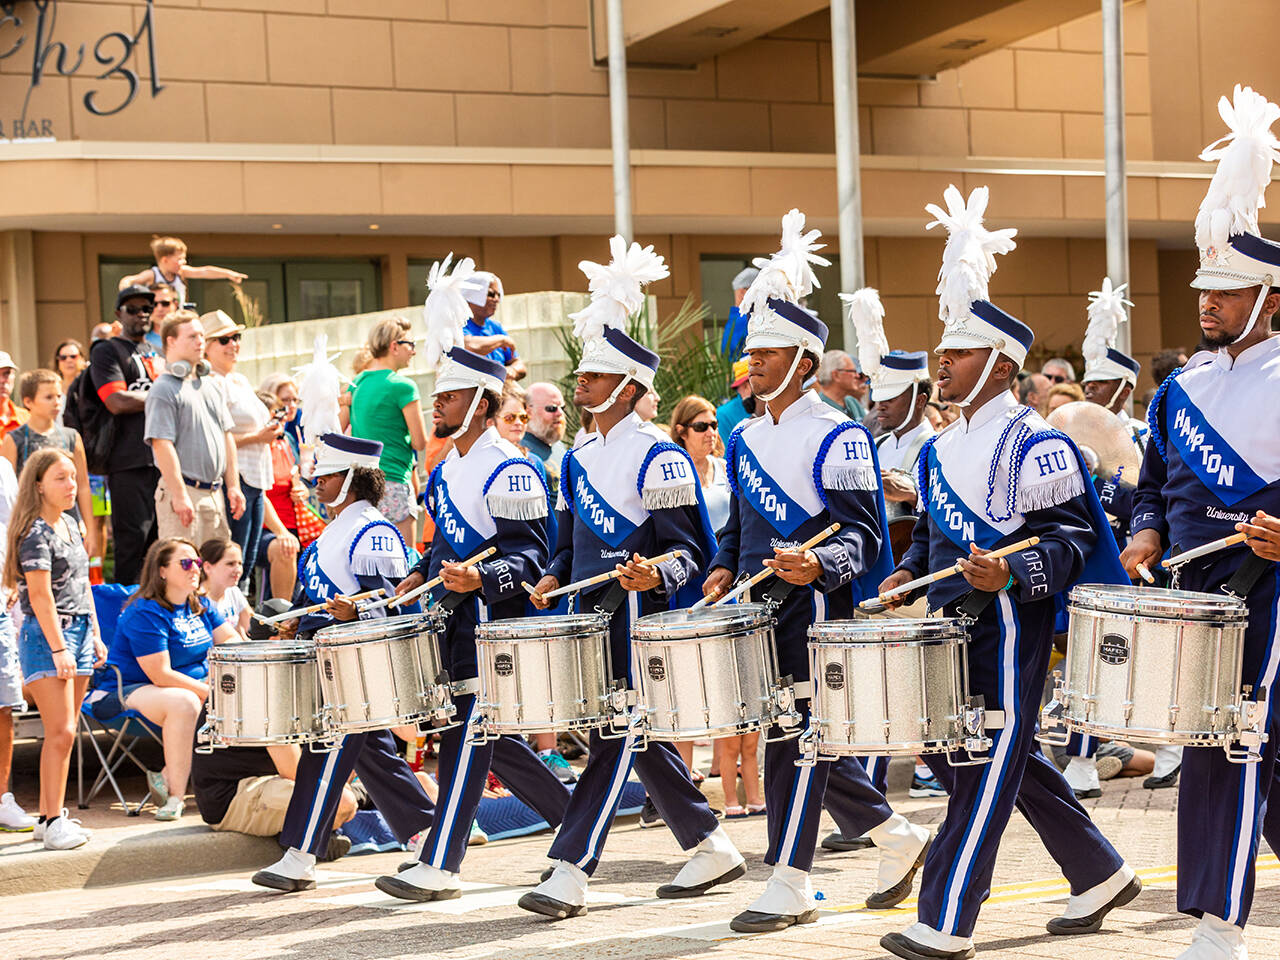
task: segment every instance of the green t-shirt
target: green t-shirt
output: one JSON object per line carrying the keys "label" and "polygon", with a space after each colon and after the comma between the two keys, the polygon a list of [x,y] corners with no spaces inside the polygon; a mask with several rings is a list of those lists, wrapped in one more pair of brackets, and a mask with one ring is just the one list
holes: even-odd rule
{"label": "green t-shirt", "polygon": [[351,434],[357,437],[380,441],[383,445],[380,464],[388,482],[408,483],[413,460],[410,436],[403,412],[404,407],[421,399],[417,385],[400,373],[385,369],[361,371],[350,388],[353,395],[350,411]]}

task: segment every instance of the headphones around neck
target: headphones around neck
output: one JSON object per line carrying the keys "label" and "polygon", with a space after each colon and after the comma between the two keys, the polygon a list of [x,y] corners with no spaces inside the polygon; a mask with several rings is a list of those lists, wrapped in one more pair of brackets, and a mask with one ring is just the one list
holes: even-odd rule
{"label": "headphones around neck", "polygon": [[180,379],[185,379],[194,372],[196,379],[211,374],[211,366],[207,360],[201,359],[193,366],[188,361],[180,360],[167,365],[165,371]]}

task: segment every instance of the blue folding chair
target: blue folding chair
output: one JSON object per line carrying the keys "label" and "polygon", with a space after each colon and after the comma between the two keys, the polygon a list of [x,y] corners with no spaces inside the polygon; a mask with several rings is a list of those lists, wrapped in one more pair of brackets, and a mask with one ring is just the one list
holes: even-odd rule
{"label": "blue folding chair", "polygon": [[[82,705],[79,721],[82,736],[77,738],[78,808],[85,809],[104,787],[109,785],[129,816],[138,816],[147,798],[147,793],[132,807],[123,795],[116,773],[127,760],[145,775],[148,769],[135,752],[138,746],[149,738],[162,746],[160,729],[137,712],[123,707],[123,683],[120,671],[110,663],[96,672],[90,686],[91,692],[105,692],[107,701],[113,699],[122,709],[105,718],[99,717],[88,697]],[[92,589],[103,641],[109,650],[120,613],[125,603],[136,587],[113,584],[95,585]],[[99,760],[100,772],[85,793],[83,743],[86,739]],[[99,731],[108,737],[108,749],[104,752],[96,735]]]}

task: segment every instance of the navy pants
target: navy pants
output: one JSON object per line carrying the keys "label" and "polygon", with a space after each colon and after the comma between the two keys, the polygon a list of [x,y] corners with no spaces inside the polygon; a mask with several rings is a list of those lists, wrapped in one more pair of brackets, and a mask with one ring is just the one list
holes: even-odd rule
{"label": "navy pants", "polygon": [[594,729],[589,738],[589,760],[572,793],[562,826],[548,854],[549,858],[573,863],[589,875],[594,872],[621,798],[622,789],[633,766],[648,795],[683,849],[691,849],[717,829],[718,823],[705,798],[693,783],[681,757],[671,744],[651,740],[645,750],[632,750],[633,738],[605,739]]}
{"label": "navy pants", "polygon": [[247,587],[250,578],[256,566],[265,509],[264,502],[265,498],[263,490],[254,487],[242,481],[241,486],[246,502],[244,511],[239,519],[232,518],[231,507],[224,490],[224,503],[232,540],[241,547],[243,563],[243,572],[241,585]]}
{"label": "navy pants", "polygon": [[[1247,597],[1249,616],[1241,680],[1256,689],[1268,689],[1270,740],[1264,745],[1259,763],[1232,764],[1220,748],[1185,748],[1179,783],[1177,904],[1179,911],[1199,917],[1207,913],[1243,927],[1247,921],[1254,893],[1256,859],[1261,835],[1265,835],[1274,852],[1280,852],[1280,792],[1267,803],[1269,793],[1276,774],[1276,753],[1280,727],[1280,712],[1275,707],[1280,656],[1280,565],[1256,584]],[[1187,589],[1213,589],[1213,585],[1195,584]]]}
{"label": "navy pants", "polygon": [[874,788],[882,795],[887,795],[887,774],[890,758],[886,756],[866,756],[857,758],[864,768]]}
{"label": "navy pants", "polygon": [[1043,756],[1034,737],[1052,636],[1053,606],[1051,599],[1019,605],[1001,591],[970,630],[969,665],[971,694],[984,696],[987,708],[1004,710],[1005,727],[988,731],[993,741],[987,765],[952,767],[941,753],[925,758],[950,795],[946,816],[926,858],[918,903],[919,920],[950,936],[971,937],[982,900],[988,891],[1001,836],[1016,804],[1061,869],[1075,895],[1106,880],[1122,867],[1121,857],[1090,820],[1056,766]]}
{"label": "navy pants", "polygon": [[403,843],[433,823],[433,807],[413,772],[398,751],[394,737],[388,729],[345,736],[336,750],[326,753],[314,753],[304,746],[297,770],[294,787],[280,837],[282,845],[318,855],[325,853],[343,788],[353,771],[358,774],[371,799],[397,838]]}
{"label": "navy pants", "polygon": [[1098,745],[1098,739],[1094,736],[1076,731],[1073,731],[1065,749],[1068,757],[1075,757],[1090,758],[1095,756]]}
{"label": "navy pants", "polygon": [[554,828],[561,824],[571,794],[522,739],[506,735],[478,746],[467,742],[466,723],[474,712],[476,695],[456,696],[457,716],[464,723],[441,732],[437,773],[439,787],[437,813],[420,854],[420,861],[443,870],[458,873],[467,847],[472,823],[481,799],[490,769],[521,802],[533,809]]}

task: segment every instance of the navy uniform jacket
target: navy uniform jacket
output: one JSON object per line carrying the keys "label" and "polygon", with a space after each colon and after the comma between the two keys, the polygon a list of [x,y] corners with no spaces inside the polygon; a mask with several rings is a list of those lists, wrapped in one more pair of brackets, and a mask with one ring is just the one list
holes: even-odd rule
{"label": "navy uniform jacket", "polygon": [[[432,472],[427,488],[427,504],[436,528],[430,550],[414,568],[427,580],[436,577],[444,563],[461,561],[491,546],[498,552],[476,565],[482,584],[477,594],[458,604],[445,622],[441,653],[452,681],[476,677],[475,629],[477,622],[524,616],[527,597],[521,581],[536,583],[547,560],[547,490],[541,473],[514,445],[500,437],[495,428],[489,427],[462,457],[455,448]],[[435,603],[451,594],[441,584],[430,592]]]}
{"label": "navy uniform jacket", "polygon": [[[1127,583],[1113,536],[1099,536],[1109,528],[1077,448],[1065,435],[1055,431],[1032,409],[1021,406],[1006,392],[947,427],[921,451],[918,483],[925,509],[913,532],[913,542],[899,566],[914,578],[952,566],[961,556],[968,556],[970,542],[990,551],[1038,535],[1040,544],[1006,557],[1017,584],[1009,591],[1016,604],[1049,599],[1078,581],[1085,582]],[[929,585],[928,598],[931,609],[940,609],[956,602],[972,588],[960,574]]]}
{"label": "navy uniform jacket", "polygon": [[849,618],[857,602],[876,593],[879,583],[890,571],[885,513],[877,454],[869,431],[807,391],[782,412],[776,424],[770,414],[747,421],[732,433],[725,457],[734,498],[711,568],[722,567],[738,574],[755,574],[778,548],[794,548],[834,522],[842,524],[838,532],[812,548],[823,570],[814,584],[793,588],[777,614],[776,640],[781,673],[799,679],[807,677],[806,630],[814,620]]}
{"label": "navy uniform jacket", "polygon": [[[1166,549],[1174,544],[1184,551],[1235,533],[1235,523],[1252,519],[1257,509],[1280,516],[1280,338],[1272,337],[1242,352],[1233,362],[1227,351],[1197,353],[1182,369],[1171,374],[1158,391],[1149,409],[1149,439],[1134,501],[1132,530],[1157,530]],[[1210,592],[1226,582],[1251,552],[1243,545],[1183,565],[1179,586],[1184,589]]]}
{"label": "navy uniform jacket", "polygon": [[[324,602],[339,594],[348,596],[378,588],[393,592],[395,585],[408,574],[408,550],[397,528],[367,501],[357,501],[346,508],[299,557],[297,586],[294,599],[295,606],[306,606]],[[304,616],[299,623],[298,636],[306,636],[337,621],[322,612]],[[362,614],[361,619],[386,616],[386,608]]]}
{"label": "navy uniform jacket", "polygon": [[[616,611],[610,626],[611,654],[615,679],[630,676],[629,631],[627,625],[635,616],[667,610],[689,602],[690,590],[715,548],[697,474],[689,455],[658,429],[632,413],[615,425],[605,438],[597,434],[564,456],[560,473],[560,498],[557,505],[558,539],[546,573],[556,577],[562,585],[612,570],[636,553],[647,558],[674,551],[679,555],[656,566],[661,581],[658,587],[640,594],[629,593],[625,604]],[[588,613],[609,587],[585,593],[576,609]]]}

